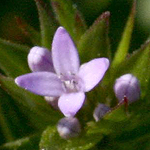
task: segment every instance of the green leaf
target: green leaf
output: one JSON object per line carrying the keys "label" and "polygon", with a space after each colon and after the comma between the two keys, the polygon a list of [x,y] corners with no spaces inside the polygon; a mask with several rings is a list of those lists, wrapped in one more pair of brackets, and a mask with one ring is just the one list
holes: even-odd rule
{"label": "green leaf", "polygon": [[[102,138],[102,135],[94,134],[90,133],[86,135],[76,138],[72,139],[73,140],[68,140],[68,141],[63,139],[60,137],[59,136],[55,127],[51,127],[49,126],[43,133],[40,143],[40,149],[44,149],[49,150],[54,149],[65,150],[66,148],[71,149],[77,150],[81,149],[83,150],[91,148],[92,146]],[[93,141],[94,138],[94,143]]]}
{"label": "green leaf", "polygon": [[37,6],[39,17],[41,32],[41,42],[42,46],[47,48],[49,49],[51,48],[51,44],[54,32],[56,29],[56,22],[55,22],[53,17],[52,16],[51,12],[50,12],[48,7],[47,9],[45,2],[44,4],[43,0],[35,0]]}
{"label": "green leaf", "polygon": [[39,148],[38,144],[40,139],[41,133],[35,135],[33,135],[29,137],[27,137],[20,139],[17,140],[9,143],[7,143],[2,146],[0,146],[0,150],[38,150]]}
{"label": "green leaf", "polygon": [[[7,93],[0,88],[0,136],[1,142],[0,140],[0,145],[3,143],[10,142],[19,138],[21,138],[25,136],[29,136],[27,135],[32,134],[36,131],[37,128],[34,127],[34,124],[32,124],[32,120],[30,123],[30,117],[29,113],[25,113],[24,109],[16,103],[15,103],[14,99],[10,97]],[[31,113],[34,113],[30,111],[28,111]]]}
{"label": "green leaf", "polygon": [[128,53],[130,43],[133,29],[134,23],[135,14],[136,10],[136,1],[134,1],[130,15],[127,21],[126,28],[125,26],[124,32],[122,36],[122,38],[120,42],[117,50],[115,54],[114,59],[112,63],[112,68],[113,68],[117,67],[120,63],[124,61]]}
{"label": "green leaf", "polygon": [[110,13],[108,12],[106,12],[102,14],[94,23],[85,33],[81,38],[78,44],[78,48],[81,58],[82,62],[84,59],[84,62],[89,61],[91,59],[98,57],[109,57],[110,55],[110,48],[108,34],[109,19]]}
{"label": "green leaf", "polygon": [[[47,125],[51,124],[55,124],[59,118],[59,113],[51,109],[50,107],[42,97],[35,95],[19,87],[15,84],[13,79],[11,78],[5,77],[1,75],[0,76],[0,82],[3,89],[10,95],[11,95],[17,104],[23,111],[28,117],[34,126],[38,129],[42,129],[46,127]],[[50,116],[52,117],[49,117]]]}
{"label": "green leaf", "polygon": [[18,17],[16,17],[16,20],[18,27],[27,38],[31,40],[29,41],[31,41],[33,45],[41,45],[40,41],[41,43],[40,35],[36,30],[25,22],[22,18]]}
{"label": "green leaf", "polygon": [[25,46],[17,44],[12,43],[4,40],[0,39],[0,69],[8,76],[15,77],[21,74],[25,74],[25,73],[29,72],[29,66],[28,68],[26,57],[27,57],[27,53],[29,50],[29,48]]}
{"label": "green leaf", "polygon": [[[10,129],[7,116],[5,115],[5,111],[3,107],[5,105],[1,103],[3,102],[0,101],[0,126],[2,133],[0,133],[0,135],[3,135],[4,139],[4,140],[8,142],[8,141],[12,141],[14,138],[14,136],[11,130]],[[7,99],[5,94],[2,93],[1,88],[0,90],[0,100],[3,99],[1,100],[6,101],[6,99]]]}
{"label": "green leaf", "polygon": [[105,115],[104,119],[107,120],[115,122],[119,122],[123,121],[127,119],[126,108],[125,110],[126,106],[124,103],[125,102],[123,102],[119,104]]}
{"label": "green leaf", "polygon": [[86,25],[83,18],[82,17],[80,13],[77,9],[76,6],[77,8],[77,6],[73,4],[71,0],[51,0],[52,5],[57,18],[59,22],[69,33],[75,42],[75,43],[79,43],[78,42],[81,36],[85,31],[86,29]]}
{"label": "green leaf", "polygon": [[[102,140],[98,143],[97,148],[101,148],[105,150],[111,149],[116,150],[114,149],[121,150],[126,150],[126,149],[130,150],[143,149],[143,150],[148,149],[150,148],[150,145],[145,143],[149,143],[150,141],[148,137],[150,136],[150,132],[149,131],[150,127],[150,123],[149,118],[148,120],[150,114],[148,106],[148,101],[144,100],[146,99],[142,99],[130,105],[129,108],[129,112],[125,120],[117,123],[113,122],[113,120],[112,119],[111,126],[108,128],[111,129],[111,133],[105,136],[104,136],[103,140]],[[142,145],[137,146],[137,143],[142,143]],[[99,127],[101,124],[100,122]]]}
{"label": "green leaf", "polygon": [[150,137],[150,120],[148,119],[150,114],[149,109],[148,101],[145,101],[145,99],[142,99],[128,106],[128,112],[125,111],[125,107],[124,104],[119,105],[106,114],[102,120],[101,120],[97,123],[92,122],[88,122],[86,127],[84,127],[84,130],[79,137],[73,139],[67,140],[67,141],[60,138],[57,132],[55,127],[49,127],[44,131],[41,139],[40,146],[41,150],[43,148],[48,150],[53,149],[57,149],[64,150],[68,148],[68,149],[72,149],[76,150],[81,149],[88,149],[92,150],[93,149],[95,150],[102,149],[106,150],[111,149],[116,150],[114,149],[121,150],[127,150],[125,149],[132,150],[137,149],[137,142],[142,143],[143,143],[143,146],[139,146],[139,149],[142,150],[141,149],[145,150],[145,148],[149,149],[150,148],[150,144],[145,144],[150,142],[149,135]]}

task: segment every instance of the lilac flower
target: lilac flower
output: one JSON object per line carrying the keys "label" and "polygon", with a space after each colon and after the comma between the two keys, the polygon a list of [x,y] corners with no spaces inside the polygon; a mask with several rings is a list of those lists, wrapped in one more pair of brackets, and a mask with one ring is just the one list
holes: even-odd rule
{"label": "lilac flower", "polygon": [[60,136],[64,139],[69,139],[75,137],[77,137],[81,131],[81,127],[79,122],[77,118],[71,117],[66,117],[68,118],[63,118],[60,120],[59,121],[57,125],[57,130]]}
{"label": "lilac flower", "polygon": [[59,97],[56,97],[44,96],[44,98],[48,104],[50,104],[52,108],[56,109],[54,110],[59,110],[58,103],[58,101]]}
{"label": "lilac flower", "polygon": [[52,43],[52,59],[54,68],[56,73],[52,72],[45,71],[39,72],[35,72],[27,74],[20,76],[15,79],[16,84],[17,84],[23,88],[32,92],[39,95],[46,96],[55,97],[59,97],[58,104],[59,107],[62,113],[67,117],[74,116],[77,112],[82,106],[84,102],[85,98],[85,92],[87,92],[94,88],[100,81],[103,77],[105,73],[109,66],[109,60],[106,58],[97,58],[92,60],[87,63],[84,64],[79,67],[79,58],[78,53],[74,44],[72,40],[67,32],[63,27],[59,27],[56,32]]}
{"label": "lilac flower", "polygon": [[[32,48],[31,48],[27,58],[28,58],[28,63],[29,67],[32,72],[40,72],[42,71],[55,72],[54,69],[52,61],[51,52],[47,49],[43,47],[35,46]],[[59,109],[58,106],[58,97],[54,97],[46,96],[44,98],[47,102],[49,104],[55,109]]]}
{"label": "lilac flower", "polygon": [[94,111],[93,116],[96,122],[97,122],[104,117],[107,112],[111,110],[112,109],[104,104],[100,103],[99,103],[97,107],[96,107]]}
{"label": "lilac flower", "polygon": [[128,99],[129,103],[136,101],[138,98],[139,100],[140,94],[140,87],[139,82],[137,78],[131,74],[126,74],[122,76],[117,79],[114,85],[114,90],[115,94],[119,101],[122,101],[124,98],[124,96]]}
{"label": "lilac flower", "polygon": [[36,72],[43,71],[54,72],[54,70],[51,56],[51,52],[47,49],[42,47],[36,46],[35,46],[32,48],[31,49],[28,55],[28,61],[29,69],[30,67],[31,71]]}

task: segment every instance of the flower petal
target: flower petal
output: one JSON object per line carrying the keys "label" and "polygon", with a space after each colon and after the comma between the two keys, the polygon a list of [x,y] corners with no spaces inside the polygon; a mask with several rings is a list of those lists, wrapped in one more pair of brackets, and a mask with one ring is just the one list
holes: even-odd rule
{"label": "flower petal", "polygon": [[89,91],[97,85],[103,77],[105,73],[109,66],[109,60],[106,58],[96,58],[98,59],[94,59],[89,62],[84,64],[80,67],[78,76],[81,78],[85,87],[84,86],[84,91],[87,92]]}
{"label": "flower petal", "polygon": [[58,77],[53,73],[47,72],[34,72],[36,73],[31,73],[20,76],[15,79],[15,83],[21,87],[24,88],[29,91],[39,95],[46,96],[51,96],[56,97],[60,96],[63,92],[62,83]]}
{"label": "flower petal", "polygon": [[51,52],[49,51],[48,50],[48,49],[41,47],[36,46],[34,47],[30,50],[30,51],[28,55],[28,64],[30,68],[33,72],[43,71],[47,71],[54,72],[54,70],[51,56]]}
{"label": "flower petal", "polygon": [[73,117],[82,106],[85,98],[85,94],[83,92],[80,92],[76,93],[72,93],[64,94],[59,98],[58,105],[62,113],[67,117]]}
{"label": "flower petal", "polygon": [[79,58],[78,53],[74,44],[71,38],[67,32],[63,27],[59,27],[56,32],[54,36],[54,37],[52,45],[52,56],[54,68],[57,74],[60,75],[60,74],[67,75],[69,74],[70,76],[70,73],[75,74],[78,72],[79,66]]}

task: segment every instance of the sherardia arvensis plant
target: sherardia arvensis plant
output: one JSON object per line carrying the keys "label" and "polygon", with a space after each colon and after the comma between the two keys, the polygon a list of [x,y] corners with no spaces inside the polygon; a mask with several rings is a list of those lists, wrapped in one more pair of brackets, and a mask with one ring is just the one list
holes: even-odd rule
{"label": "sherardia arvensis plant", "polygon": [[[59,27],[56,32],[53,39],[52,45],[52,49],[51,53],[44,53],[47,55],[52,54],[52,62],[54,67],[55,72],[50,72],[50,70],[45,69],[41,71],[38,71],[19,76],[15,79],[15,83],[19,86],[25,89],[38,95],[45,96],[55,97],[59,97],[58,106],[61,111],[66,117],[73,117],[82,106],[84,102],[85,98],[85,93],[93,89],[102,79],[109,66],[109,60],[106,58],[96,58],[80,66],[79,56],[76,48],[71,38],[67,32],[63,27]],[[50,65],[42,60],[44,62],[40,63],[46,68],[50,67],[44,65]],[[51,58],[51,57],[45,56],[42,58]],[[34,54],[33,57],[37,57]],[[29,64],[31,62],[28,60]]]}

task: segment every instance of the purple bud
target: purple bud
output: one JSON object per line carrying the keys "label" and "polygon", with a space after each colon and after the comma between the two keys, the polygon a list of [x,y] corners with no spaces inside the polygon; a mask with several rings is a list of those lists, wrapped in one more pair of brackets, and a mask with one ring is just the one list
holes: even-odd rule
{"label": "purple bud", "polygon": [[131,74],[126,74],[117,79],[114,86],[114,90],[115,94],[119,101],[122,101],[124,97],[124,96],[128,99],[129,103],[133,102],[139,99],[140,95],[140,87],[139,82],[137,78]]}
{"label": "purple bud", "polygon": [[28,55],[28,64],[30,68],[33,72],[43,71],[47,71],[54,72],[54,70],[51,56],[51,52],[47,49],[42,47],[35,46],[32,48],[31,49]]}
{"label": "purple bud", "polygon": [[109,107],[104,104],[98,104],[98,105],[95,109],[93,115],[94,118],[96,122],[103,118],[103,116],[111,109]]}
{"label": "purple bud", "polygon": [[58,132],[60,136],[64,139],[68,139],[78,136],[81,131],[81,127],[79,122],[77,118],[70,117],[66,118],[68,117],[64,118],[63,118],[58,122],[57,127]]}
{"label": "purple bud", "polygon": [[52,97],[46,96],[44,98],[47,102],[47,103],[51,105],[54,109],[59,110],[58,105],[58,99],[60,98],[56,97]]}

